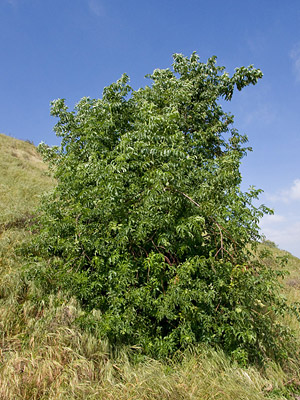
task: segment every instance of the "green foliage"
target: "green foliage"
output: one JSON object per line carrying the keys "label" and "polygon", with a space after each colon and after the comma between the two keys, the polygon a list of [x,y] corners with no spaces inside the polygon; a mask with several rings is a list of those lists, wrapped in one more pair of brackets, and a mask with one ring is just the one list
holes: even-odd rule
{"label": "green foliage", "polygon": [[275,242],[268,240],[264,238],[263,237],[262,243],[263,245],[273,248],[278,248],[277,244]]}
{"label": "green foliage", "polygon": [[156,69],[150,77],[152,84],[136,91],[131,89],[127,75],[103,90],[102,99],[83,98],[71,112],[61,98],[52,103],[51,115],[59,118],[54,130],[62,140],[61,147],[52,149],[42,144],[39,149],[52,168],[58,183],[54,192],[44,201],[40,235],[32,251],[40,259],[51,260],[45,272],[33,271],[36,277],[50,290],[66,289],[76,296],[87,310],[98,309],[103,317],[94,321],[92,313],[80,322],[108,338],[112,344],[139,345],[144,353],[157,357],[166,356],[195,343],[204,342],[221,347],[242,362],[266,357],[281,358],[287,355],[282,337],[289,332],[279,321],[287,306],[278,293],[278,273],[266,267],[262,261],[252,260],[248,245],[259,239],[258,220],[269,210],[263,206],[257,208],[251,203],[262,192],[252,187],[246,194],[241,191],[240,163],[248,148],[244,147],[248,139],[233,128],[233,116],[223,111],[219,99],[230,100],[234,90],[256,83],[263,73],[252,66],[237,68],[232,78],[217,64],[215,56],[203,64],[195,53],[189,58],[175,53],[173,69]]}

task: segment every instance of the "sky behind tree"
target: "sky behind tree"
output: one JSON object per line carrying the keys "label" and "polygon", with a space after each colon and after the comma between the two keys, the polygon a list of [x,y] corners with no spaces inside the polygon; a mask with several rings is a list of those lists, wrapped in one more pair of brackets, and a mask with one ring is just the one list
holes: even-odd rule
{"label": "sky behind tree", "polygon": [[262,229],[266,236],[284,249],[300,257],[300,39],[300,0],[281,1],[277,0],[254,0],[250,2],[234,0],[207,2],[196,0],[179,1],[105,0],[0,0],[0,51],[1,55],[0,74],[0,132],[21,139],[30,140],[37,144],[42,141],[52,145],[60,143],[52,131],[56,120],[49,115],[49,102],[57,98],[65,98],[71,110],[83,96],[101,97],[103,88],[116,80],[125,72],[130,76],[132,88],[136,89],[150,83],[143,77],[157,68],[171,68],[173,53],[182,53],[188,57],[195,50],[203,62],[213,55],[218,56],[218,65],[224,65],[231,75],[235,68],[252,64],[263,71],[264,77],[257,85],[235,93],[232,101],[223,104],[225,109],[235,115],[235,126],[241,134],[247,133],[252,150],[242,163],[243,191],[252,185],[265,190],[259,201],[275,209],[275,214],[264,218],[261,223]]}

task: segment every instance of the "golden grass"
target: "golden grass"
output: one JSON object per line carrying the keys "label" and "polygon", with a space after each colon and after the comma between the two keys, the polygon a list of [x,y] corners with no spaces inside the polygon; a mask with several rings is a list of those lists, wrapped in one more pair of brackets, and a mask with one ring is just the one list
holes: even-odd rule
{"label": "golden grass", "polygon": [[[0,377],[0,398],[4,400],[29,399],[145,399],[244,399],[267,399],[272,390],[274,398],[284,399],[284,392],[289,380],[280,368],[271,362],[265,376],[254,367],[242,368],[231,364],[224,354],[204,347],[186,354],[181,362],[164,363],[149,359],[134,365],[128,361],[128,351],[121,352],[117,357],[112,357],[107,346],[104,342],[85,332],[81,332],[74,322],[82,312],[73,299],[65,300],[60,294],[51,298],[47,305],[42,304],[38,306],[27,300],[21,306],[11,303],[6,312],[1,307],[3,329],[9,331],[9,335],[2,346]],[[8,321],[17,310],[19,320],[23,320],[12,332],[11,325],[7,326],[3,320]],[[279,397],[275,396],[277,390]]]}
{"label": "golden grass", "polygon": [[[106,342],[79,328],[77,321],[84,313],[76,301],[59,292],[45,299],[33,282],[27,282],[22,275],[24,261],[17,251],[20,245],[30,241],[30,234],[21,223],[10,224],[21,219],[25,216],[33,214],[40,195],[46,190],[51,189],[53,182],[46,174],[47,170],[31,144],[0,135],[0,199],[2,206],[0,218],[0,276],[0,400],[60,400],[99,399],[172,400],[187,399],[194,400],[227,399],[248,400],[276,399],[280,400],[296,398],[291,395],[291,388],[300,393],[300,374],[292,359],[285,370],[273,362],[268,363],[264,371],[254,367],[242,368],[231,362],[222,352],[203,347],[189,351],[179,361],[160,362],[149,358],[133,363],[128,360],[135,349],[122,349],[118,355],[112,355]],[[300,300],[300,289],[299,280],[300,260],[294,257],[289,257],[288,269],[292,273],[285,280],[284,292],[290,301]],[[276,249],[271,249],[276,258],[286,254]],[[288,323],[295,328],[299,327],[299,323],[291,318]],[[95,311],[95,318],[101,318],[100,314]]]}

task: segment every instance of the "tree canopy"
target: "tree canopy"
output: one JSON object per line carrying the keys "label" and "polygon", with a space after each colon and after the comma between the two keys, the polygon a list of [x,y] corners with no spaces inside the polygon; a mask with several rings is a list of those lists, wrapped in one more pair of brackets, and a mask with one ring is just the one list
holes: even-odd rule
{"label": "tree canopy", "polygon": [[234,91],[256,83],[263,73],[252,66],[237,68],[231,78],[224,68],[216,65],[216,56],[203,63],[194,52],[190,58],[175,53],[172,69],[156,69],[149,77],[150,85],[135,91],[130,87],[127,75],[104,89],[102,99],[81,98],[74,111],[69,111],[63,99],[53,100],[51,114],[59,119],[54,130],[62,140],[61,147],[50,148],[42,144],[40,150],[51,165],[58,186],[44,201],[36,253],[49,261],[47,272],[49,289],[52,282],[76,295],[88,310],[98,309],[102,318],[94,321],[91,313],[88,322],[113,344],[139,345],[146,354],[164,356],[190,345],[203,342],[218,346],[242,359],[250,359],[284,353],[280,337],[285,328],[280,325],[276,316],[283,312],[285,305],[278,295],[277,273],[250,255],[249,245],[259,239],[258,221],[268,209],[263,206],[254,208],[253,201],[261,191],[252,187],[246,192],[241,191],[240,163],[249,148],[245,147],[248,138],[233,128],[233,116],[223,110],[220,101],[230,101]]}

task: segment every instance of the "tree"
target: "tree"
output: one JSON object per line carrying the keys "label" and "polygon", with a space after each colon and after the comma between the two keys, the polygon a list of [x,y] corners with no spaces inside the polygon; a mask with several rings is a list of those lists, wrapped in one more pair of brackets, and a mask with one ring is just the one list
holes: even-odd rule
{"label": "tree", "polygon": [[175,53],[173,69],[156,69],[149,77],[153,84],[135,91],[130,87],[127,75],[104,89],[102,99],[82,98],[73,111],[69,111],[62,98],[52,102],[51,114],[59,119],[55,127],[56,134],[62,138],[61,147],[51,149],[44,145],[39,148],[52,167],[57,183],[55,190],[44,202],[37,253],[51,261],[47,271],[48,278],[78,297],[87,310],[98,309],[103,314],[96,328],[114,344],[123,343],[140,345],[145,353],[157,356],[166,355],[192,344],[204,342],[219,346],[243,359],[282,354],[282,343],[279,337],[284,329],[273,315],[282,313],[285,306],[277,294],[277,274],[251,257],[248,246],[259,239],[258,220],[268,209],[263,206],[255,208],[252,203],[261,191],[252,187],[246,194],[241,191],[240,162],[248,149],[244,145],[248,139],[233,128],[233,116],[223,111],[219,99],[231,100],[234,89],[257,83],[263,73],[252,66],[237,68],[232,77],[216,64],[216,56],[203,63],[194,52],[190,58]]}

